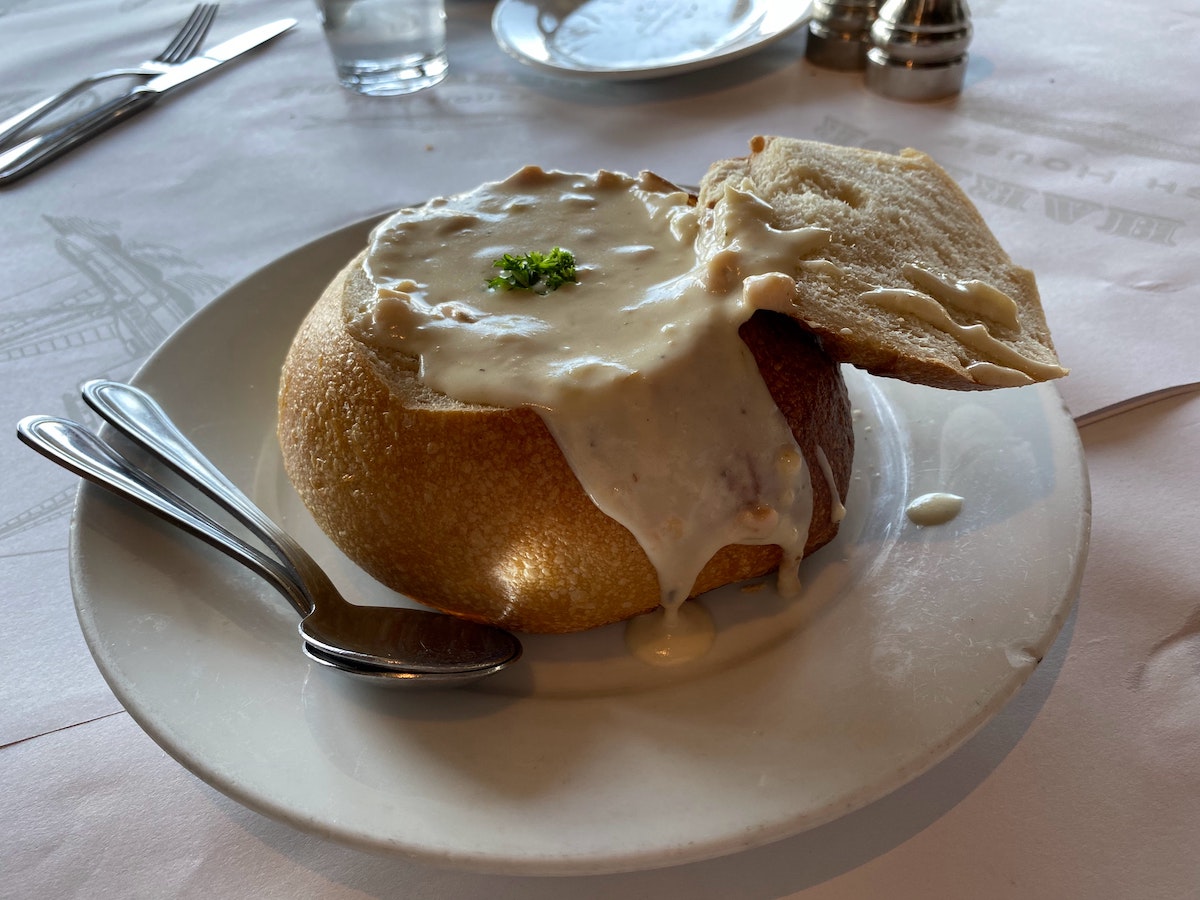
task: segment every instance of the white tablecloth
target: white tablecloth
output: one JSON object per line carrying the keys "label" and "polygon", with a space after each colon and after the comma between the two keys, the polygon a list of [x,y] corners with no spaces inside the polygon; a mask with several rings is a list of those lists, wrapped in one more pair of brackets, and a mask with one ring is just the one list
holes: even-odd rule
{"label": "white tablecloth", "polygon": [[[1060,392],[1077,414],[1164,385],[1200,380],[1200,243],[1200,16],[1192,5],[974,0],[971,68],[961,97],[931,104],[900,104],[866,92],[860,75],[821,71],[804,62],[802,32],[736,63],[656,82],[602,83],[539,75],[505,56],[490,35],[491,2],[449,0],[451,75],[436,89],[406,98],[369,100],[338,88],[310,3],[251,0],[224,3],[212,39],[290,14],[302,24],[262,53],[173,98],[0,194],[0,407],[9,425],[28,412],[80,413],[77,384],[90,376],[128,377],[170,331],[227,287],[305,241],[373,213],[504,176],[525,163],[571,169],[651,170],[693,184],[711,160],[744,152],[751,135],[775,133],[885,149],[914,146],[929,152],[963,184],[1013,257],[1036,271],[1061,357],[1073,370]],[[75,480],[10,439],[1,444],[0,559],[4,575],[0,705],[0,895],[16,897],[394,897],[928,898],[933,897],[1182,898],[1200,895],[1200,570],[1195,560],[1200,504],[1200,400],[1185,395],[1083,429],[1094,500],[1092,549],[1077,608],[1052,651],[1009,707],[949,759],[881,801],[812,832],[726,858],[642,873],[584,878],[517,878],[444,871],[327,842],[247,810],[197,780],[140,731],[107,688],[79,635],[67,573],[67,543]],[[177,2],[0,0],[0,117],[89,72],[153,55],[191,5]]]}

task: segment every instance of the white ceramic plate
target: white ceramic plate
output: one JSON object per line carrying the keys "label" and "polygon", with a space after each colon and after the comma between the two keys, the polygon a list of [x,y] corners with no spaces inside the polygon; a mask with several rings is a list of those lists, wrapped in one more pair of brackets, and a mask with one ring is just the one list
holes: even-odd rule
{"label": "white ceramic plate", "polygon": [[[494,680],[456,692],[404,693],[363,685],[306,661],[287,602],[216,552],[88,484],[81,489],[72,534],[72,575],[81,626],[101,671],[136,721],[170,754],[217,789],[266,814],[350,844],[458,867],[509,873],[601,873],[660,866],[718,856],[800,832],[873,801],[929,768],[970,736],[1018,689],[1050,646],[1077,592],[1087,541],[1090,501],[1077,433],[1052,386],[981,393],[940,392],[848,372],[860,436],[849,513],[839,539],[804,563],[806,592],[799,602],[781,601],[769,583],[727,588],[704,599],[720,627],[714,652],[690,669],[655,670],[626,656],[619,626],[575,636],[528,639],[525,660]],[[402,602],[351,566],[315,528],[282,474],[273,435],[277,373],[295,327],[327,281],[366,241],[366,222],[325,237],[267,267],[213,302],[181,328],[136,376],[222,468],[304,542],[343,588],[375,603]],[[948,525],[918,529],[902,512],[909,498],[937,489],[966,497],[963,512]]]}
{"label": "white ceramic plate", "polygon": [[744,56],[788,35],[810,18],[810,3],[769,0],[666,0],[659,2],[616,0],[500,0],[493,13],[492,28],[499,45],[517,60],[544,71],[596,79],[644,79],[684,73]]}

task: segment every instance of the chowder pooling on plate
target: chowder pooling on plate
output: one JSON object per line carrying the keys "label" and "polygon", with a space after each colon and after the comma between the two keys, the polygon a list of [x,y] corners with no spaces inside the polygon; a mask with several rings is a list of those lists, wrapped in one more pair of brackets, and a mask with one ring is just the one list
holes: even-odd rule
{"label": "chowder pooling on plate", "polygon": [[[712,209],[698,209],[687,194],[651,175],[570,174],[527,167],[504,181],[397,213],[376,229],[363,265],[377,292],[350,312],[349,331],[358,341],[419,357],[422,382],[461,402],[508,408],[528,405],[540,413],[583,487],[601,510],[631,531],[657,571],[662,608],[633,623],[628,633],[635,652],[653,661],[676,662],[703,652],[713,635],[700,607],[679,613],[700,571],[717,550],[729,544],[778,545],[784,553],[778,576],[781,593],[794,594],[813,511],[812,477],[825,478],[837,498],[828,464],[811,473],[783,414],[779,411],[737,329],[758,309],[789,312],[796,289],[794,278],[804,268],[834,265],[819,256],[833,236],[822,228],[777,229],[773,210],[746,185],[728,184]],[[945,317],[944,305],[983,305],[1000,317],[1013,301],[987,284],[950,281],[917,265],[906,267],[904,287],[862,285],[861,299],[888,308],[900,304],[920,319]],[[545,292],[489,288],[496,259],[561,246],[575,254],[577,280]]]}
{"label": "chowder pooling on plate", "polygon": [[933,492],[924,494],[914,499],[906,506],[905,513],[910,520],[920,526],[933,526],[947,523],[956,517],[962,509],[963,498],[955,494],[943,492]]}

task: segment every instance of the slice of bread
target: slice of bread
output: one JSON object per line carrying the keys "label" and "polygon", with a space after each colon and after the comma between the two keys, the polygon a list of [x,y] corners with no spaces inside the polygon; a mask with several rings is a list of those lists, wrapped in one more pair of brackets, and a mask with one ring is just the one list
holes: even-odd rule
{"label": "slice of bread", "polygon": [[[758,136],[750,142],[751,155],[714,163],[700,184],[699,203],[711,209],[728,188],[748,190],[773,206],[777,228],[821,227],[831,233],[830,244],[809,261],[796,261],[794,317],[818,337],[829,356],[878,374],[943,388],[978,389],[1043,381],[1067,374],[1058,363],[1032,272],[1013,263],[958,185],[926,155],[910,149],[896,155],[787,138]],[[913,272],[913,265],[953,283],[977,280],[1012,299],[1015,317],[987,315],[960,309],[946,300],[929,307],[929,278]],[[921,302],[943,321],[931,321],[887,300],[886,293],[905,299],[907,294],[927,294]]]}

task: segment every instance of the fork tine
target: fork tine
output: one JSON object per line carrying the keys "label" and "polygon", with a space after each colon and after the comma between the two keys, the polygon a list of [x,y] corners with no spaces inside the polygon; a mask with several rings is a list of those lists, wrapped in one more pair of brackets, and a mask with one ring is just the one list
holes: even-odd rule
{"label": "fork tine", "polygon": [[198,4],[168,46],[156,59],[159,62],[174,64],[190,59],[199,49],[209,30],[218,10],[218,4]]}

